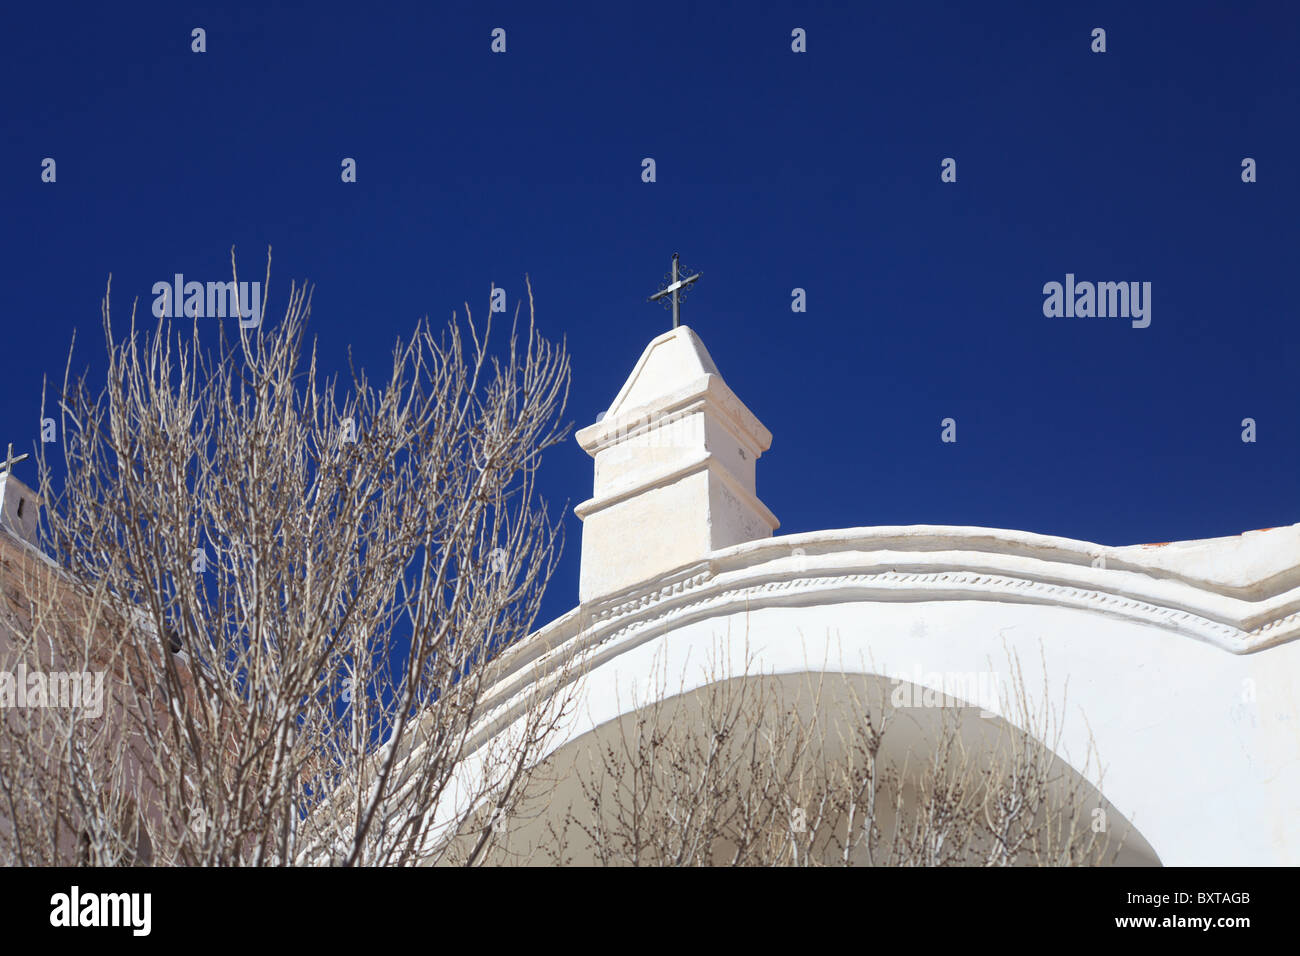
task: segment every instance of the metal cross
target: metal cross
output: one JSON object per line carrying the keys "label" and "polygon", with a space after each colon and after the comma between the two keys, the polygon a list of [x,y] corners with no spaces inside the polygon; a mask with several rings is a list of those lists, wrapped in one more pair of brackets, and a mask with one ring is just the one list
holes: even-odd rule
{"label": "metal cross", "polygon": [[649,298],[648,301],[655,301],[671,294],[671,302],[674,329],[679,326],[679,301],[684,301],[684,293],[679,298],[679,291],[695,281],[700,277],[700,272],[685,278],[679,278],[678,265],[678,254],[674,253],[672,257],[671,274],[671,282],[668,286]]}
{"label": "metal cross", "polygon": [[31,456],[27,452],[15,458],[13,454],[13,445],[9,442],[7,455],[2,467],[0,474],[6,474],[12,472],[12,466],[25,460]]}

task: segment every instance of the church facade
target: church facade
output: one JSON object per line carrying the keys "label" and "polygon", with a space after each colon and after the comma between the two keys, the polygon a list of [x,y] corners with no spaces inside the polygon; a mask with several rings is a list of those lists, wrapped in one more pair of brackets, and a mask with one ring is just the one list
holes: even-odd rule
{"label": "church facade", "polygon": [[1146,865],[1297,865],[1300,856],[1300,525],[1249,532],[1230,538],[1115,547],[1013,530],[942,526],[864,527],[777,536],[778,520],[757,496],[756,464],[773,437],[726,384],[700,338],[684,325],[651,340],[606,414],[576,437],[594,460],[594,494],[575,509],[583,524],[580,604],[513,650],[492,693],[485,740],[505,733],[531,694],[552,692],[566,662],[581,662],[579,701],[549,749],[555,755],[596,740],[640,706],[657,673],[672,674],[673,694],[693,694],[716,680],[758,673],[787,680],[821,674],[882,689],[899,706],[922,706],[937,691],[965,702],[970,721],[1017,721],[1006,709],[1006,661],[1012,655],[1041,676],[1043,691],[1064,707],[1060,739],[1040,742],[1089,780],[1084,755],[1093,743],[1105,774],[1096,797],[1129,833],[1119,863]]}

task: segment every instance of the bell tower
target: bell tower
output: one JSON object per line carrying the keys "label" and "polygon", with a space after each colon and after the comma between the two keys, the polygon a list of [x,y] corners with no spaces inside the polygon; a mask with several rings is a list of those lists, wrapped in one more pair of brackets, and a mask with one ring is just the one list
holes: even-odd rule
{"label": "bell tower", "polygon": [[583,603],[609,595],[700,559],[719,548],[771,536],[780,523],[756,495],[755,470],[756,460],[771,446],[771,434],[726,384],[700,338],[688,326],[677,326],[650,342],[607,412],[594,424],[577,432],[578,443],[594,460],[594,496],[574,509],[583,524],[579,597]]}
{"label": "bell tower", "polygon": [[38,545],[39,539],[38,524],[41,501],[39,495],[16,477],[13,473],[13,466],[31,457],[26,453],[15,458],[11,442],[6,457],[0,461],[0,526],[16,537],[33,545]]}

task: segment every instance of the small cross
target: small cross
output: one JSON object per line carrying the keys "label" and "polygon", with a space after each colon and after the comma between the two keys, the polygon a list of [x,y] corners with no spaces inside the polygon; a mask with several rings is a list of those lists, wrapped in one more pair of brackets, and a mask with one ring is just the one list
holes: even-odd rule
{"label": "small cross", "polygon": [[671,276],[671,284],[648,299],[648,301],[656,301],[670,294],[673,317],[673,329],[677,328],[679,324],[679,301],[684,300],[684,293],[679,297],[679,291],[695,281],[700,277],[700,272],[686,278],[679,278],[678,267],[678,254],[674,253],[672,257]]}
{"label": "small cross", "polygon": [[7,455],[2,467],[0,474],[6,474],[12,472],[12,466],[25,460],[31,456],[27,452],[15,458],[13,452],[13,445],[9,442]]}

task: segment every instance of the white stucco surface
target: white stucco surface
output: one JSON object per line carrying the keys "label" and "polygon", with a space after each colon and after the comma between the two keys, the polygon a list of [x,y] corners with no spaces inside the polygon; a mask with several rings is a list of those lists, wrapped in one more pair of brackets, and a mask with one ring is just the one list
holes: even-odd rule
{"label": "white stucco surface", "polygon": [[[557,750],[627,713],[662,672],[687,690],[743,670],[744,654],[752,655],[750,672],[860,674],[931,686],[978,673],[1005,689],[1009,656],[1019,660],[1035,695],[1045,674],[1050,702],[1062,709],[1064,733],[1058,753],[1081,771],[1091,730],[1104,771],[1103,793],[1167,865],[1300,865],[1300,524],[1211,540],[1114,547],[1020,531],[950,526],[867,527],[770,537],[778,522],[758,499],[754,463],[772,437],[727,387],[696,335],[684,327],[653,340],[607,415],[577,437],[595,460],[594,498],[575,509],[584,522],[580,605],[508,654],[493,692],[482,739],[504,732],[530,692],[548,689],[561,660],[578,660],[584,673],[580,704],[551,746]],[[720,649],[730,658],[721,672],[703,667]],[[969,701],[1000,714],[997,699]]]}

